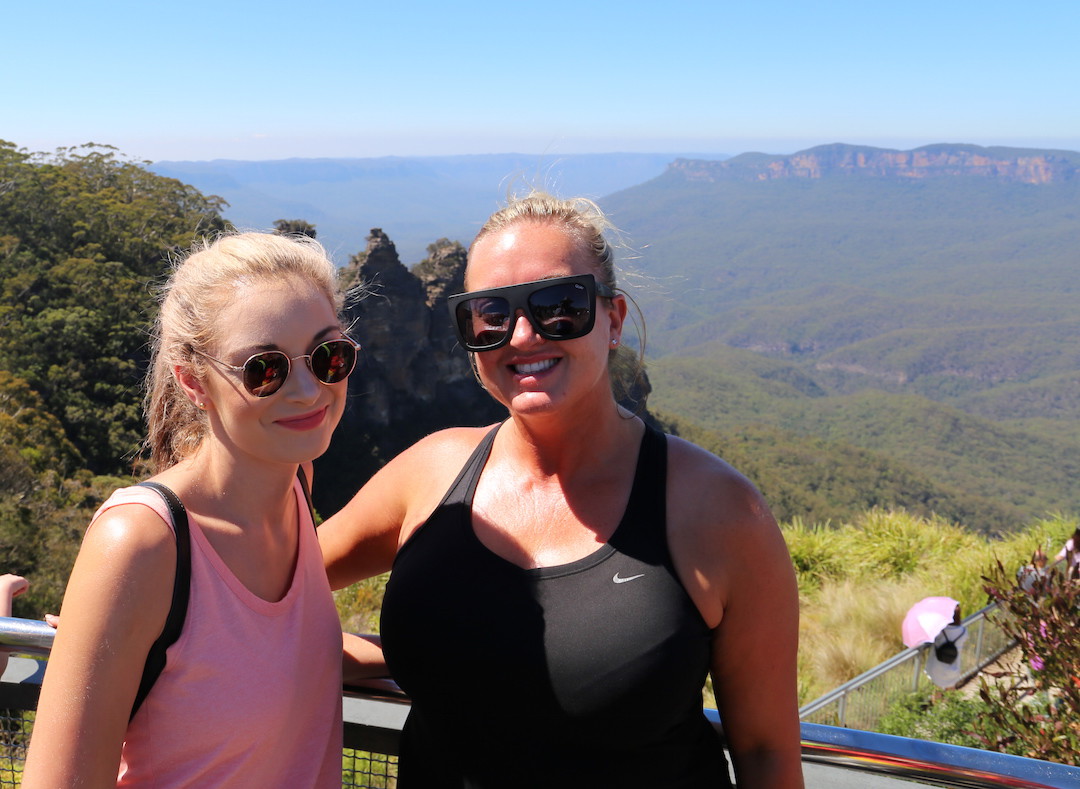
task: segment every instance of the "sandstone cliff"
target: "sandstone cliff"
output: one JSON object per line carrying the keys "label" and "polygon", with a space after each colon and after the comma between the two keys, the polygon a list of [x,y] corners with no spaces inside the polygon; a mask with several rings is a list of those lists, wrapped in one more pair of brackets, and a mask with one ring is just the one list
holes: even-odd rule
{"label": "sandstone cliff", "polygon": [[774,156],[754,153],[744,154],[721,162],[678,159],[669,166],[669,171],[693,181],[800,179],[818,179],[842,176],[912,179],[921,179],[952,176],[971,176],[1009,180],[1033,184],[1052,184],[1076,179],[1080,173],[1080,155],[1066,151],[1031,151],[1001,147],[983,148],[977,146],[940,144],[902,151],[838,144],[816,147],[790,155]]}

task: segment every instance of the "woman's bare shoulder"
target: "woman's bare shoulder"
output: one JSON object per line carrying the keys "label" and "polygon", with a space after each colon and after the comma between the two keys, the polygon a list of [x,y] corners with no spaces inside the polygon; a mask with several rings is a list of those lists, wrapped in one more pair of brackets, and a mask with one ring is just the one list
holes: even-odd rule
{"label": "woman's bare shoulder", "polygon": [[369,479],[344,507],[320,526],[319,538],[332,587],[337,588],[389,569],[399,546],[420,526],[435,509],[488,428],[466,428],[445,429],[427,436],[400,453]]}
{"label": "woman's bare shoulder", "polygon": [[110,552],[114,561],[126,557],[143,561],[159,554],[166,559],[175,557],[175,538],[170,527],[152,506],[135,501],[128,501],[111,506],[92,522],[84,538],[84,547],[89,546]]}
{"label": "woman's bare shoulder", "polygon": [[[750,480],[721,458],[683,439],[669,436],[668,513],[669,543],[676,566],[705,619],[712,627],[720,622],[730,604],[748,590],[764,584],[778,594],[792,586],[792,568],[783,536],[764,498]],[[762,600],[770,598],[758,590]]]}
{"label": "woman's bare shoulder", "polygon": [[138,503],[125,503],[112,506],[93,521],[84,538],[69,580],[62,607],[63,626],[59,629],[53,655],[62,653],[73,643],[81,654],[99,648],[114,648],[119,653],[130,647],[138,650],[149,644],[160,630],[169,607],[176,562],[176,543],[170,528],[152,508]]}
{"label": "woman's bare shoulder", "polygon": [[[716,512],[717,505],[721,505],[720,513],[734,514],[743,517],[759,517],[764,514],[760,510],[764,503],[758,490],[749,479],[726,461],[709,451],[680,437],[668,435],[669,470],[668,481],[669,491],[683,500],[694,503],[705,512]],[[771,515],[767,515],[767,520],[771,522]]]}
{"label": "woman's bare shoulder", "polygon": [[413,478],[418,472],[431,483],[433,477],[455,476],[492,426],[486,427],[457,427],[440,430],[421,439],[390,461],[385,468],[391,473]]}
{"label": "woman's bare shoulder", "polygon": [[783,543],[778,526],[763,496],[749,479],[727,462],[710,452],[681,438],[669,436],[668,510],[669,514],[669,534],[687,555],[709,560],[710,564],[727,572],[736,570],[731,565],[732,559],[737,564],[747,555],[773,554]]}
{"label": "woman's bare shoulder", "polygon": [[328,544],[332,536],[340,534],[340,550],[352,553],[361,541],[388,538],[388,547],[397,545],[403,528],[407,532],[432,511],[489,428],[448,428],[428,435],[400,453],[368,480],[339,513],[329,519],[320,530],[320,539]]}

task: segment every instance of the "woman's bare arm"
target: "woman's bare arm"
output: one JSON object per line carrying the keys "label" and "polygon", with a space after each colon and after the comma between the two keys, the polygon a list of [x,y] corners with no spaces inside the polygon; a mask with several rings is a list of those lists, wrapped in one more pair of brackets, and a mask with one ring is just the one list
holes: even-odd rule
{"label": "woman's bare arm", "polygon": [[803,786],[797,692],[798,594],[794,571],[782,534],[758,491],[730,466],[698,447],[677,439],[669,439],[669,520],[669,537],[679,574],[713,633],[712,677],[715,695],[739,789],[799,789]]}
{"label": "woman's bare arm", "polygon": [[149,508],[131,503],[110,509],[88,530],[70,578],[62,609],[63,625],[57,632],[46,672],[22,784],[27,789],[66,787],[115,787],[125,730],[149,649],[163,628],[170,604],[175,572],[176,546],[168,526]]}
{"label": "woman's bare arm", "polygon": [[399,546],[434,510],[483,434],[484,429],[454,428],[432,434],[401,453],[372,477],[343,509],[322,523],[319,529],[319,539],[331,588],[338,589],[389,570]]}

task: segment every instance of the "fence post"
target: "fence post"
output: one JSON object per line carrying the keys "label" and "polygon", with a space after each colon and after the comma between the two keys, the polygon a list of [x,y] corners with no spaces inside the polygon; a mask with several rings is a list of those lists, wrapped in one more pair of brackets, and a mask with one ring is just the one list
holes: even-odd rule
{"label": "fence post", "polygon": [[975,665],[980,665],[982,661],[984,634],[986,619],[984,615],[979,621],[979,628],[976,645]]}

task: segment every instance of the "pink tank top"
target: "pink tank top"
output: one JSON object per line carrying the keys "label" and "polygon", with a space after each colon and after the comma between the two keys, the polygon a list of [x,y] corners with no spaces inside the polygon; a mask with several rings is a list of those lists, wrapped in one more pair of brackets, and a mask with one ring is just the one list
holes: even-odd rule
{"label": "pink tank top", "polygon": [[[337,789],[341,786],[342,712],[342,634],[315,533],[299,482],[294,480],[300,527],[299,554],[290,588],[282,600],[272,603],[255,596],[235,577],[208,542],[196,519],[191,518],[191,583],[189,609],[180,639],[167,649],[167,665],[127,729],[117,785],[124,787],[275,787]],[[120,504],[139,503],[150,507],[171,525],[168,510],[158,493],[140,486],[117,490],[94,516]]]}

